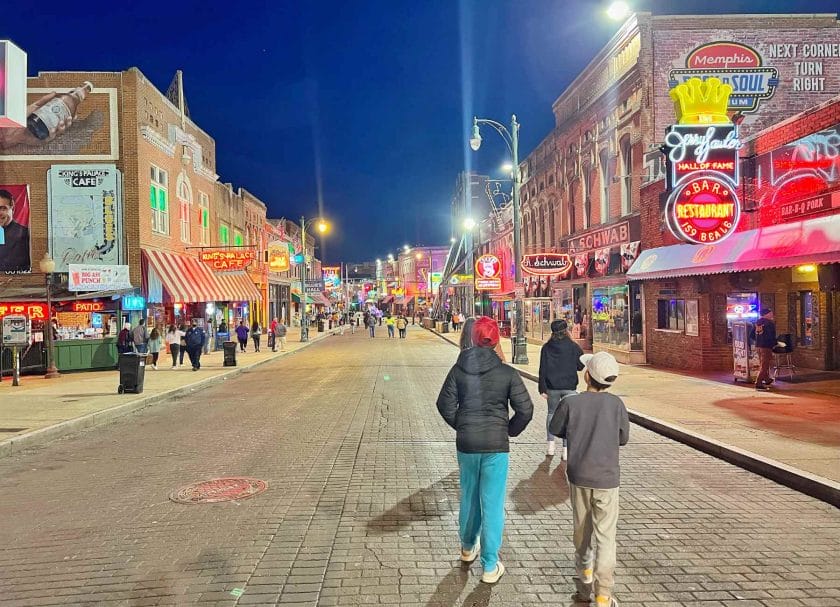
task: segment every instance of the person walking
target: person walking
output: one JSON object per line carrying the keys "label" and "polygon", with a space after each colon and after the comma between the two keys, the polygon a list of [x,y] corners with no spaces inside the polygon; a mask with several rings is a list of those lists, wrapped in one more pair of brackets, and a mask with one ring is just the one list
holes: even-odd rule
{"label": "person walking", "polygon": [[152,356],[152,369],[157,370],[157,364],[160,352],[162,348],[163,339],[157,327],[154,327],[150,334],[148,344],[148,349]]}
{"label": "person walking", "polygon": [[255,320],[252,324],[251,329],[251,337],[255,348],[255,352],[260,352],[260,346],[262,331],[261,327],[258,321]]}
{"label": "person walking", "polygon": [[395,339],[395,320],[389,313],[385,320],[386,327],[388,332],[388,339]]}
{"label": "person walking", "polygon": [[[539,392],[547,401],[548,412],[546,422],[547,446],[547,456],[553,456],[555,452],[555,443],[554,436],[549,430],[550,423],[562,399],[577,392],[578,380],[578,371],[583,370],[584,366],[580,359],[583,354],[582,348],[568,335],[568,325],[566,321],[557,319],[550,324],[552,335],[543,346],[541,352],[539,370]],[[563,439],[561,455],[561,460],[567,460],[567,440]]]}
{"label": "person walking", "polygon": [[270,323],[268,339],[268,347],[271,348],[272,352],[276,352],[276,348],[277,340],[276,332],[278,323],[277,317],[274,317]]}
{"label": "person walking", "polygon": [[629,439],[629,418],[624,404],[620,398],[605,391],[614,384],[619,374],[619,365],[613,356],[606,352],[582,355],[581,360],[586,370],[584,377],[587,387],[585,392],[562,399],[549,427],[551,434],[568,440],[568,460],[566,472],[568,478],[573,518],[573,539],[575,550],[576,588],[575,602],[588,602],[594,590],[596,607],[618,607],[613,594],[616,559],[616,531],[619,512],[619,492],[620,480],[619,447],[626,445]]}
{"label": "person walking", "polygon": [[370,313],[366,319],[366,323],[369,329],[369,334],[371,338],[375,337],[376,318],[374,314]]}
{"label": "person walking", "polygon": [[[527,427],[533,416],[533,404],[518,372],[513,368],[503,364],[493,350],[500,338],[497,323],[488,317],[479,317],[472,326],[472,347],[461,351],[457,361],[447,375],[436,402],[439,413],[456,432],[457,459],[459,464],[461,497],[459,515],[461,562],[472,563],[479,555],[483,569],[482,582],[495,584],[506,571],[498,556],[503,534],[506,486],[509,463],[509,437],[516,437]],[[509,407],[513,409],[514,415],[509,419]]]}
{"label": "person walking", "polygon": [[286,351],[286,346],[287,326],[281,321],[274,320],[278,322],[277,323],[274,330],[275,338],[275,347],[278,339],[281,347],[281,351]]}
{"label": "person walking", "polygon": [[248,327],[244,324],[244,320],[240,320],[240,324],[236,327],[235,332],[237,336],[240,348],[240,352],[244,353],[246,350],[247,343],[249,331]]}
{"label": "person walking", "polygon": [[117,349],[118,353],[123,354],[133,352],[133,340],[130,322],[125,322],[121,330],[118,335],[117,344]]}
{"label": "person walking", "polygon": [[136,325],[132,331],[132,337],[135,351],[139,353],[147,353],[148,347],[149,334],[145,318],[141,318],[137,325]]}
{"label": "person walking", "polygon": [[406,332],[408,324],[407,318],[402,314],[397,317],[396,322],[396,327],[399,333],[400,339],[406,339]]}
{"label": "person walking", "polygon": [[759,355],[760,367],[755,383],[755,389],[759,391],[769,391],[769,386],[773,381],[770,375],[770,367],[773,355],[772,349],[777,345],[777,341],[776,330],[773,311],[769,308],[763,308],[761,311],[761,317],[756,321],[752,331],[756,347]]}
{"label": "person walking", "polygon": [[197,319],[193,319],[190,328],[186,331],[185,338],[187,349],[187,353],[191,362],[193,371],[197,371],[201,368],[200,361],[202,352],[202,348],[205,342],[206,335],[203,329],[197,325]]}
{"label": "person walking", "polygon": [[183,366],[184,362],[184,358],[187,351],[186,334],[188,327],[182,322],[179,326],[178,330],[182,335],[180,344],[179,361],[179,366]]}
{"label": "person walking", "polygon": [[171,324],[168,329],[165,338],[165,340],[169,348],[169,352],[172,358],[172,370],[176,369],[181,346],[181,342],[184,336],[184,332],[179,329],[173,324]]}

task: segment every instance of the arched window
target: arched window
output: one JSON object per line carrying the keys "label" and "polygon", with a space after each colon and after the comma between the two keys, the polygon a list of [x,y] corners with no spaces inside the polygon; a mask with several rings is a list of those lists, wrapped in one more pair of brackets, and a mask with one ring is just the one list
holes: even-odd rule
{"label": "arched window", "polygon": [[568,234],[570,235],[576,233],[576,223],[575,194],[574,185],[576,184],[570,184],[568,191]]}
{"label": "arched window", "polygon": [[599,155],[600,185],[601,183],[600,198],[600,223],[606,223],[610,217],[610,205],[609,196],[611,177],[609,166],[609,154],[607,149],[603,149]]}
{"label": "arched window", "polygon": [[632,168],[633,164],[631,140],[629,135],[625,135],[622,139],[620,144],[621,156],[621,174],[620,178],[621,188],[621,212],[622,216],[630,213],[632,208]]}
{"label": "arched window", "polygon": [[190,243],[190,207],[192,203],[192,191],[189,179],[185,173],[181,172],[178,177],[176,187],[176,194],[179,202],[180,216],[180,233],[182,242]]}
{"label": "arched window", "polygon": [[548,236],[546,242],[547,246],[556,246],[557,235],[555,231],[555,219],[557,204],[555,199],[551,199],[547,205],[548,219]]}
{"label": "arched window", "polygon": [[591,220],[592,204],[592,191],[594,167],[590,165],[584,170],[583,189],[583,228],[584,230],[589,228]]}

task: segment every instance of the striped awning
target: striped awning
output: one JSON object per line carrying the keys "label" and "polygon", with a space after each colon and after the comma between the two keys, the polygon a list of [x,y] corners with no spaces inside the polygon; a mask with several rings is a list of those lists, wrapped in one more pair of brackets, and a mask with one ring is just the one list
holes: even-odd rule
{"label": "striped awning", "polygon": [[144,250],[144,286],[150,303],[188,303],[224,301],[260,301],[261,297],[258,290],[245,272],[215,272],[196,258],[184,255],[153,250]]}

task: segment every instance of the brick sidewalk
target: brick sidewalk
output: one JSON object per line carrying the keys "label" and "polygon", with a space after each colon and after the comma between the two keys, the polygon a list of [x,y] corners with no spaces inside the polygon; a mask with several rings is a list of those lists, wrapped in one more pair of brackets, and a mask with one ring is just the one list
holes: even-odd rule
{"label": "brick sidewalk", "polygon": [[[308,345],[300,342],[300,328],[288,328],[287,351],[274,353],[266,346],[267,338],[262,339],[261,352],[255,353],[250,339],[246,353],[237,353],[237,367],[224,367],[222,351],[202,355],[200,372],[192,372],[188,357],[184,356],[184,366],[171,369],[171,356],[162,352],[157,370],[146,367],[143,394],[116,394],[120,375],[115,370],[67,373],[49,381],[40,375],[21,377],[19,386],[13,387],[9,378],[0,383],[0,458],[25,447],[37,445],[74,431],[109,422],[117,417],[159,402],[163,399],[189,393],[253,367],[294,352]],[[320,333],[310,330],[310,344],[330,335],[330,331]]]}
{"label": "brick sidewalk", "polygon": [[[706,437],[840,484],[840,381],[832,380],[821,382],[789,384],[777,381],[772,392],[756,392],[750,385],[729,383],[643,366],[621,365],[622,373],[613,391],[624,399],[628,409],[679,428],[690,434]],[[528,343],[529,364],[514,366],[532,376],[538,376],[541,346]],[[512,361],[511,342],[507,338],[501,342],[508,360]],[[441,335],[450,341],[457,341],[459,333]],[[581,379],[580,389],[585,388]]]}

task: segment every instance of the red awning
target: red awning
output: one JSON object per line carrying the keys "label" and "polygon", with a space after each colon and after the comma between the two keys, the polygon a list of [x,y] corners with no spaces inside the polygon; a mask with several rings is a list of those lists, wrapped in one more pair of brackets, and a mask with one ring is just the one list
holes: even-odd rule
{"label": "red awning", "polygon": [[644,250],[627,273],[628,279],[637,280],[748,271],[796,266],[803,264],[840,263],[840,214],[777,225],[736,233],[720,244],[710,245],[699,245],[683,244]]}
{"label": "red awning", "polygon": [[[148,262],[148,270],[154,272],[167,293],[167,301],[189,303],[219,301],[260,301],[261,295],[245,272],[213,272],[204,264],[196,258],[178,254],[152,250],[144,250],[143,253]],[[153,282],[147,279],[146,284]]]}
{"label": "red awning", "polygon": [[395,297],[391,295],[384,297],[380,302],[381,304],[385,304],[386,305],[391,303],[394,301]]}
{"label": "red awning", "polygon": [[321,293],[310,293],[308,296],[312,303],[316,305],[330,306],[332,302]]}

